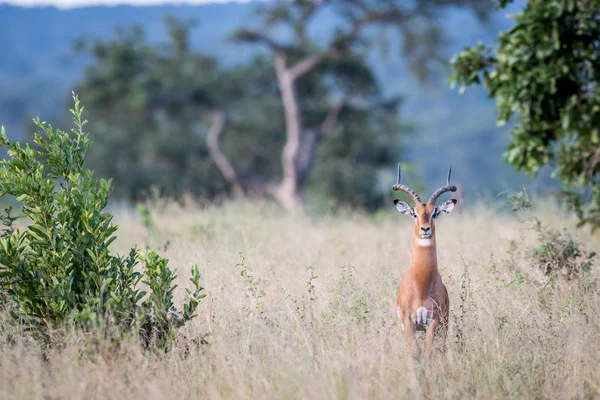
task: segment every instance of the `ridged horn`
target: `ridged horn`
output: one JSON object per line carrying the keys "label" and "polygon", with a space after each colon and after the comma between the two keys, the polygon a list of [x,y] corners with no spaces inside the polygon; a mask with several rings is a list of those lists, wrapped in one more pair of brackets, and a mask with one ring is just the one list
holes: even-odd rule
{"label": "ridged horn", "polygon": [[434,192],[431,196],[428,202],[430,204],[436,205],[435,204],[435,203],[439,197],[443,194],[447,192],[455,192],[457,189],[457,187],[451,184],[450,180],[451,178],[451,165],[449,168],[447,179],[447,183],[445,186],[441,187]]}
{"label": "ridged horn", "polygon": [[398,166],[398,170],[397,183],[391,187],[395,191],[402,191],[410,195],[416,204],[422,203],[422,202],[418,194],[408,186],[401,184],[401,165],[399,162]]}

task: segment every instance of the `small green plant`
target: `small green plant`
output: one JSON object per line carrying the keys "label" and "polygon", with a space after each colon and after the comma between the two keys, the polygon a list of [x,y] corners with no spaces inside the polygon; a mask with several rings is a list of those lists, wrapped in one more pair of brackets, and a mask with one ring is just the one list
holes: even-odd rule
{"label": "small green plant", "polygon": [[309,297],[309,301],[312,301],[316,300],[316,292],[315,287],[313,281],[319,277],[315,274],[315,265],[311,265],[306,268],[306,270],[309,274],[309,276],[307,280],[306,287],[308,294]]}
{"label": "small green plant", "polygon": [[[528,250],[534,266],[542,271],[549,279],[545,286],[551,284],[559,277],[571,280],[589,272],[594,264],[596,253],[583,250],[580,243],[565,229],[560,230],[552,228],[542,223],[534,214],[532,204],[524,187],[523,191],[509,197],[509,202],[512,206],[512,211],[525,211],[526,215],[521,221],[537,233],[538,246]],[[524,283],[525,278],[521,273],[507,285]],[[514,252],[514,246],[512,242],[510,252]]]}
{"label": "small green plant", "polygon": [[333,290],[332,313],[333,320],[337,322],[342,322],[348,317],[350,318],[346,321],[351,321],[355,323],[366,323],[371,317],[371,311],[372,303],[364,288],[356,283],[352,266],[343,265],[338,267],[339,275],[335,289]]}
{"label": "small green plant", "polygon": [[240,276],[244,277],[247,287],[247,297],[250,301],[250,305],[247,309],[249,314],[256,312],[261,313],[264,307],[264,298],[265,294],[264,289],[264,282],[259,278],[255,277],[251,268],[246,263],[245,258],[242,252],[239,252],[239,260],[235,267],[240,269]]}
{"label": "small green plant", "polygon": [[[183,311],[178,311],[173,302],[173,294],[176,286],[174,282],[177,277],[168,267],[168,260],[160,257],[155,252],[151,252],[146,256],[139,254],[139,258],[144,264],[144,273],[143,283],[149,288],[149,292],[145,300],[141,304],[138,314],[138,321],[142,342],[145,348],[155,348],[168,349],[176,338],[177,329],[181,327],[192,318],[199,303],[206,295],[200,292],[204,289],[200,285],[200,274],[196,265],[192,265],[190,281],[195,290],[186,289],[188,300],[183,307]],[[143,296],[147,294],[142,292]]]}
{"label": "small green plant", "polygon": [[309,265],[306,269],[309,275],[305,286],[306,291],[308,295],[304,294],[293,295],[287,292],[285,288],[281,289],[284,295],[285,299],[289,301],[290,308],[298,318],[299,323],[304,329],[309,328],[313,330],[317,323],[314,311],[315,302],[317,299],[316,292],[314,284],[314,280],[319,277],[315,274],[316,267],[313,265]]}
{"label": "small green plant", "polygon": [[529,211],[532,207],[532,203],[529,198],[528,193],[523,185],[523,191],[518,192],[509,196],[508,198],[508,202],[511,207],[512,211]]}
{"label": "small green plant", "polygon": [[142,225],[149,231],[150,231],[154,228],[155,224],[153,219],[151,215],[149,206],[146,204],[142,203],[137,205],[137,210],[142,222]]}
{"label": "small green plant", "polygon": [[[0,162],[0,197],[13,196],[21,203],[23,215],[29,223],[22,231],[14,226],[15,218],[8,209],[0,220],[5,227],[0,236],[0,292],[10,301],[13,320],[50,346],[60,340],[60,334],[70,327],[88,332],[99,329],[124,334],[139,332],[143,343],[148,347],[168,348],[176,329],[192,318],[200,300],[204,297],[197,268],[192,266],[192,291],[188,290],[188,298],[181,313],[173,306],[173,296],[175,275],[167,266],[168,261],[152,252],[145,256],[133,248],[127,257],[120,257],[111,253],[109,247],[116,238],[117,227],[112,221],[112,215],[105,210],[112,187],[110,181],[95,178],[92,172],[84,167],[85,155],[91,145],[88,136],[82,129],[87,122],[81,118],[84,108],[80,106],[77,96],[73,95],[75,105],[71,111],[76,128],[69,132],[61,131],[38,119],[33,120],[39,129],[34,138],[35,147],[9,141],[3,128],[0,134],[0,145],[7,150],[8,158]],[[142,261],[141,272],[135,268]]]}
{"label": "small green plant", "polygon": [[560,230],[552,229],[543,225],[537,218],[534,228],[538,235],[539,246],[532,249],[531,253],[535,266],[541,270],[546,275],[554,279],[559,276],[563,277],[567,280],[572,280],[591,270],[596,254],[595,252],[587,252],[582,249],[580,244],[565,230]]}

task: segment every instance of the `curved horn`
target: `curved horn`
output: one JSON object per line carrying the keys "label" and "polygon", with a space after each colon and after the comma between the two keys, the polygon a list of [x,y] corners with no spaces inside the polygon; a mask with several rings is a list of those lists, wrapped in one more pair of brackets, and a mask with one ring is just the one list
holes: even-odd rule
{"label": "curved horn", "polygon": [[401,181],[401,166],[399,162],[398,167],[398,172],[397,183],[391,187],[395,191],[402,191],[410,195],[416,204],[422,203],[422,202],[418,194],[413,190],[409,187],[400,183]]}
{"label": "curved horn", "polygon": [[448,192],[454,192],[457,190],[456,186],[455,186],[450,183],[451,175],[451,165],[448,172],[448,173],[446,186],[444,186],[438,189],[433,193],[428,202],[430,204],[436,205],[435,204],[436,201],[443,193]]}

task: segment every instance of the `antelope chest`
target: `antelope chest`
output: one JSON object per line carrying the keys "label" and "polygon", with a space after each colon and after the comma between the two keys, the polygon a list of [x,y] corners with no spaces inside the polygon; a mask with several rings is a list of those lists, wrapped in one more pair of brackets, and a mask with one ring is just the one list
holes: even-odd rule
{"label": "antelope chest", "polygon": [[430,247],[434,244],[432,239],[418,239],[417,241],[417,245],[421,247]]}

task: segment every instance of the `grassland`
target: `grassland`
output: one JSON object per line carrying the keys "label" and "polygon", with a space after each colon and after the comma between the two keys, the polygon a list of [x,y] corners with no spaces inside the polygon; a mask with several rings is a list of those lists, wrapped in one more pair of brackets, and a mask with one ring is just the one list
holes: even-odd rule
{"label": "grassland", "polygon": [[[545,278],[535,267],[531,252],[540,243],[529,222],[476,205],[461,206],[437,223],[439,268],[450,293],[451,322],[447,353],[437,353],[431,360],[413,363],[406,349],[395,313],[395,296],[401,273],[407,267],[411,241],[411,219],[392,212],[371,217],[351,212],[322,217],[290,217],[267,204],[230,203],[222,206],[203,207],[156,204],[151,210],[153,225],[145,226],[136,212],[123,208],[115,212],[120,228],[114,248],[124,254],[132,246],[159,248],[172,267],[180,267],[178,296],[183,297],[188,263],[197,263],[203,274],[203,282],[209,294],[194,321],[183,329],[178,349],[164,356],[142,354],[135,342],[124,343],[119,351],[101,345],[98,354],[81,356],[86,341],[74,333],[64,348],[54,350],[44,359],[36,346],[24,341],[6,324],[7,314],[0,314],[0,399],[64,399],[141,398],[145,400],[175,398],[296,399],[368,399],[439,398],[443,399],[548,398],[600,398],[600,293],[589,284],[599,268],[587,279],[544,286]],[[569,231],[586,250],[600,249],[600,236],[574,228],[575,223],[550,203],[535,212],[546,226]]]}

